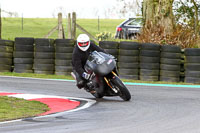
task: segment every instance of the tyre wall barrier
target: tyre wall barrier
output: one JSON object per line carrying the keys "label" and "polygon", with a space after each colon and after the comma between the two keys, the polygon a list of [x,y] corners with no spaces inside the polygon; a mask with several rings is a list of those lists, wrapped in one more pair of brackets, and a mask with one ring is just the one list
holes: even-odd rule
{"label": "tyre wall barrier", "polygon": [[[182,81],[190,83],[200,83],[200,63],[197,62],[200,61],[200,49],[185,49],[184,53],[179,46],[171,45],[163,45],[148,43],[140,43],[123,41],[119,43],[118,52],[118,60],[117,64],[120,78],[129,79],[136,79],[152,81],[161,81],[174,82],[178,82]],[[117,49],[117,46],[109,45],[111,43],[107,41],[103,41],[99,44],[104,44],[104,46],[101,45],[99,46],[105,49]]]}
{"label": "tyre wall barrier", "polygon": [[199,84],[200,82],[200,49],[194,48],[186,48],[185,51],[185,61],[184,65],[185,71],[185,77],[184,81],[187,83],[195,83]]}
{"label": "tyre wall barrier", "polygon": [[34,62],[33,67],[34,73],[41,74],[54,74],[55,66],[54,59],[55,61],[55,49],[54,40],[52,39],[45,39],[41,38],[37,38],[35,39],[34,52]]}
{"label": "tyre wall barrier", "polygon": [[[119,42],[109,41],[100,41],[99,46],[103,48],[107,53],[114,55],[117,60],[117,65],[120,77],[127,79],[143,80],[156,81],[160,80],[161,81],[178,82],[183,81],[187,83],[200,83],[200,48],[187,48],[181,51],[181,49],[179,46],[169,45],[161,45],[149,43],[142,43],[123,41]],[[69,75],[72,70],[71,62],[73,49],[75,42],[74,40],[66,39],[51,39],[35,38],[16,37],[15,41],[5,40],[0,40],[0,72],[6,72],[29,73],[49,74],[64,75]]]}
{"label": "tyre wall barrier", "polygon": [[14,43],[13,41],[5,40],[0,40],[0,72],[10,72],[12,71],[13,59],[13,53]]}
{"label": "tyre wall barrier", "polygon": [[149,81],[158,81],[159,79],[159,72],[160,64],[159,66],[160,58],[160,45],[156,44],[148,43],[142,43],[140,49],[140,58],[139,56],[140,61],[139,66],[140,66],[140,70],[139,77],[140,75],[140,80]]}
{"label": "tyre wall barrier", "polygon": [[139,44],[135,42],[120,42],[119,47],[118,64],[117,62],[118,67],[119,75],[121,78],[129,79],[133,79],[138,80],[139,78],[138,74],[139,72]]}
{"label": "tyre wall barrier", "polygon": [[110,41],[100,41],[99,44],[99,46],[105,50],[105,52],[106,52],[112,55],[116,58],[118,58],[118,51],[119,43],[118,42]]}
{"label": "tyre wall barrier", "polygon": [[173,45],[162,45],[161,47],[160,70],[160,81],[178,82],[180,81],[181,59],[181,48],[177,46]]}
{"label": "tyre wall barrier", "polygon": [[55,42],[55,49],[56,47],[55,54],[55,74],[58,75],[70,75],[70,74],[72,71],[72,65],[71,63],[72,59],[72,55],[74,47],[74,42],[75,44],[74,40],[70,39],[56,39]]}
{"label": "tyre wall barrier", "polygon": [[15,38],[14,49],[13,60],[14,58],[14,68],[13,72],[20,73],[33,73],[33,65],[34,49],[34,38],[23,38],[17,37],[19,38]]}

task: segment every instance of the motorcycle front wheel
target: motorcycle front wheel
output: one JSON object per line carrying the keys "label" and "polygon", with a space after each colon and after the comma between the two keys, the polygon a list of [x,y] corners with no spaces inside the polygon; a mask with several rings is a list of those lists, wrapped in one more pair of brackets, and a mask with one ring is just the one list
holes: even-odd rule
{"label": "motorcycle front wheel", "polygon": [[129,101],[131,98],[130,92],[129,92],[127,88],[119,78],[120,77],[114,76],[116,77],[111,80],[111,81],[113,85],[119,92],[119,96],[125,101]]}

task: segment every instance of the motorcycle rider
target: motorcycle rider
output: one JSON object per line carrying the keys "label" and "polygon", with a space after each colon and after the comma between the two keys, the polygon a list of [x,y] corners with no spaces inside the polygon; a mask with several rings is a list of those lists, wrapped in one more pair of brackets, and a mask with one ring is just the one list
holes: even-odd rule
{"label": "motorcycle rider", "polygon": [[101,48],[96,45],[90,41],[90,38],[85,34],[80,34],[77,38],[77,40],[76,45],[73,51],[72,60],[73,74],[75,75],[76,81],[77,84],[76,84],[79,89],[83,88],[86,84],[87,85],[89,90],[86,90],[92,92],[92,87],[90,87],[91,83],[90,85],[88,81],[90,75],[85,71],[84,67],[88,58],[89,54],[94,51],[103,52],[105,53],[105,51]]}

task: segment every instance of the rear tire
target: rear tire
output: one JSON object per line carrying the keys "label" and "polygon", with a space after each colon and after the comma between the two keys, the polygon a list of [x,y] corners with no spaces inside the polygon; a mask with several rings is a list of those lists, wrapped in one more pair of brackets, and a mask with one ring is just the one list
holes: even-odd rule
{"label": "rear tire", "polygon": [[115,78],[111,80],[111,81],[115,87],[119,90],[119,96],[125,101],[129,101],[131,98],[130,92],[128,90],[121,80],[116,76]]}

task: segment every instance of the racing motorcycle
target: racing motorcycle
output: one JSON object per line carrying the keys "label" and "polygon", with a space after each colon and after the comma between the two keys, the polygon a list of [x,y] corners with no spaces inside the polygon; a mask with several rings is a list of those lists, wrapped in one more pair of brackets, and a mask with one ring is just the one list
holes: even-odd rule
{"label": "racing motorcycle", "polygon": [[96,91],[93,91],[92,95],[97,98],[101,98],[105,96],[117,96],[121,97],[124,101],[128,101],[132,98],[131,97],[130,93],[127,88],[123,83],[118,76],[116,69],[116,62],[114,56],[101,52],[93,51],[89,56],[87,61],[84,67],[88,74],[90,74],[89,81],[87,82],[91,85],[86,84],[84,88],[86,90],[90,90],[92,89]]}

